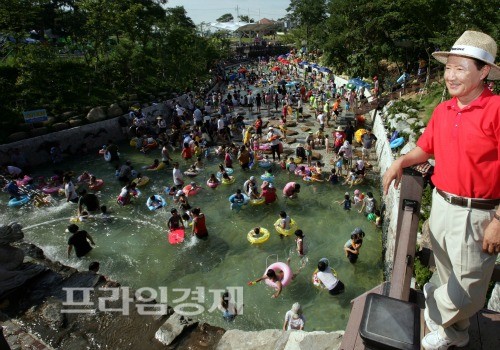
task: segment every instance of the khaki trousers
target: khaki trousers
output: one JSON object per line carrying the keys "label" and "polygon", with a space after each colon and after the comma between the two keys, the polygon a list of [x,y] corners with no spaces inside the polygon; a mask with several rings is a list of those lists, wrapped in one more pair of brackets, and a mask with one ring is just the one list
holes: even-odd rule
{"label": "khaki trousers", "polygon": [[430,298],[426,301],[426,305],[429,309],[429,315],[439,326],[440,335],[451,339],[463,339],[467,335],[469,324],[469,318],[483,307],[485,300],[488,286],[496,260],[496,255],[489,255],[482,252],[482,244],[484,231],[493,218],[495,210],[480,210],[449,204],[434,189],[430,219],[431,241],[436,263],[437,271],[441,284],[434,292],[434,298]]}

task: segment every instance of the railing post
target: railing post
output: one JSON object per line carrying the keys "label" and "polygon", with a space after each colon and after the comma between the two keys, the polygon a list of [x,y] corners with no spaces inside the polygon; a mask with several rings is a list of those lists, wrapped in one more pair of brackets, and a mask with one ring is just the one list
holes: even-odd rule
{"label": "railing post", "polygon": [[392,273],[391,274],[391,286],[389,296],[399,299],[408,301],[409,297],[411,278],[412,278],[414,262],[416,241],[420,214],[421,201],[423,189],[423,179],[422,174],[410,168],[405,168],[403,172],[403,177],[400,186],[400,200],[398,205],[399,211],[397,222],[396,239],[396,243]]}

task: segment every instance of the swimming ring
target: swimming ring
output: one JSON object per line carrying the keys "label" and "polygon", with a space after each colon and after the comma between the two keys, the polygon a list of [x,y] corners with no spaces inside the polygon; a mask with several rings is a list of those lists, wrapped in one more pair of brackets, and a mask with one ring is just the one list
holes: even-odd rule
{"label": "swimming ring", "polygon": [[[264,276],[267,272],[267,270],[271,269],[275,271],[276,272],[281,270],[283,273],[283,277],[281,281],[282,286],[284,287],[288,285],[291,281],[292,277],[292,272],[289,266],[286,264],[282,262],[276,262],[267,267],[267,268],[264,273]],[[265,283],[269,286],[275,289],[279,289],[278,288],[275,282],[274,282],[269,279],[265,279]]]}
{"label": "swimming ring", "polygon": [[222,181],[221,179],[222,184],[226,185],[233,184],[235,181],[235,177],[233,176],[228,180],[223,178]]}
{"label": "swimming ring", "polygon": [[266,169],[270,168],[272,166],[272,162],[268,160],[263,160],[258,162],[259,167]]}
{"label": "swimming ring", "polygon": [[294,234],[294,233],[298,228],[298,227],[295,221],[292,218],[291,220],[289,229],[284,229],[281,227],[279,225],[281,221],[281,218],[275,222],[274,226],[277,232],[282,235],[287,236]]}
{"label": "swimming ring", "polygon": [[136,183],[137,187],[141,187],[147,184],[149,181],[150,180],[149,177],[145,176],[143,176],[143,177],[132,180],[133,183]]}
{"label": "swimming ring", "polygon": [[242,201],[237,201],[235,197],[236,197],[236,194],[231,195],[228,199],[231,204],[231,209],[240,208],[244,205],[246,205],[248,204],[250,200],[248,196],[247,195],[242,193],[243,199]]}
{"label": "swimming ring", "polygon": [[[313,273],[312,276],[312,282],[314,286],[320,289],[326,289],[326,288],[322,282],[321,282],[317,276],[317,273],[320,271],[316,268]],[[337,274],[335,270],[331,268],[331,270],[335,277],[337,277]]]}
{"label": "swimming ring", "polygon": [[253,229],[248,232],[247,237],[248,241],[253,244],[258,244],[266,242],[269,238],[270,237],[270,233],[267,229],[263,228],[260,228],[260,235],[257,237],[254,236],[254,231]]}
{"label": "swimming ring", "polygon": [[96,179],[95,183],[93,184],[89,184],[89,189],[95,191],[100,190],[104,185],[104,181],[101,179]]}
{"label": "swimming ring", "polygon": [[145,170],[150,171],[157,171],[163,169],[165,167],[165,163],[161,162],[160,162],[156,168],[149,168]]}
{"label": "swimming ring", "polygon": [[[232,168],[225,168],[225,170],[228,175],[232,175],[234,171],[234,169]],[[216,173],[216,177],[219,179],[223,178],[222,177],[222,173],[220,171]]]}
{"label": "swimming ring", "polygon": [[30,197],[27,195],[23,195],[18,199],[14,198],[10,199],[7,205],[10,207],[14,207],[21,206],[24,204],[25,204],[30,201]]}
{"label": "swimming ring", "polygon": [[400,146],[404,143],[405,140],[404,137],[401,137],[397,138],[390,143],[390,148],[392,149],[396,148]]}
{"label": "swimming ring", "polygon": [[190,196],[196,195],[201,189],[201,187],[194,187],[190,184],[189,184],[185,186],[182,191],[183,191],[185,195],[189,197]]}
{"label": "swimming ring", "polygon": [[187,170],[184,172],[184,176],[185,175],[189,177],[194,177],[198,175],[199,171],[197,170]]}
{"label": "swimming ring", "polygon": [[261,175],[261,179],[268,182],[273,182],[275,177],[274,175],[266,173],[266,174]]}
{"label": "swimming ring", "polygon": [[[154,196],[156,204],[155,206],[154,204],[150,197],[148,199],[146,203],[147,206],[150,211],[155,211],[153,210],[159,209],[166,206],[167,204],[167,203],[163,197],[158,195],[154,195]],[[157,203],[160,202],[159,204]]]}
{"label": "swimming ring", "polygon": [[219,183],[220,182],[209,182],[209,181],[208,179],[206,183],[208,187],[216,189],[214,188],[218,187]]}
{"label": "swimming ring", "polygon": [[57,186],[47,185],[41,189],[43,193],[51,195],[55,195],[58,194],[60,189],[62,189],[62,186]]}
{"label": "swimming ring", "polygon": [[261,205],[265,203],[265,198],[258,198],[254,199],[250,199],[250,204],[255,206],[257,205]]}

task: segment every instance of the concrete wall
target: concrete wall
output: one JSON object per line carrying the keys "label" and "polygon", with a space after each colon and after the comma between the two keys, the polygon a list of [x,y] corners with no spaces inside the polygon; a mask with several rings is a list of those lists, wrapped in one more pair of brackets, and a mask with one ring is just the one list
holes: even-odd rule
{"label": "concrete wall", "polygon": [[[85,143],[89,150],[102,147],[110,139],[117,141],[125,139],[118,124],[118,117],[94,123],[80,126],[27,139],[7,144],[0,145],[0,163],[11,163],[10,156],[11,150],[17,148],[23,153],[31,166],[34,166],[51,162],[50,155],[50,149],[55,143],[59,144],[64,153],[73,154]],[[149,121],[154,122],[156,116],[163,112],[165,108],[165,104],[161,103],[141,109]]]}

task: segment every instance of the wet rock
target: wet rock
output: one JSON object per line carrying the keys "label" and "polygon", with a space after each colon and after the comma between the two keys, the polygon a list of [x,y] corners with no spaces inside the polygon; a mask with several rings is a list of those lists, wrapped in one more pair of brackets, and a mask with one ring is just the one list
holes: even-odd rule
{"label": "wet rock", "polygon": [[53,124],[56,120],[54,116],[48,116],[47,120],[43,122],[42,123],[43,126],[49,126]]}
{"label": "wet rock", "polygon": [[0,244],[9,244],[23,239],[24,235],[22,231],[22,227],[19,223],[15,222],[12,222],[7,225],[4,225],[0,226]]}
{"label": "wet rock", "polygon": [[112,118],[117,117],[123,114],[123,111],[119,104],[115,103],[112,103],[108,109],[107,114],[109,118]]}
{"label": "wet rock", "polygon": [[65,123],[56,123],[52,125],[52,129],[55,131],[57,131],[64,130],[69,128],[69,124],[64,122]]}
{"label": "wet rock", "polygon": [[295,127],[297,126],[297,122],[293,121],[289,121],[284,124],[288,127]]}
{"label": "wet rock", "polygon": [[62,302],[53,298],[49,298],[44,304],[41,308],[40,315],[43,321],[47,324],[52,328],[56,330],[62,328],[65,322],[64,313],[62,313]]}
{"label": "wet rock", "polygon": [[286,130],[286,135],[289,136],[293,136],[298,134],[298,132],[294,130]]}
{"label": "wet rock", "polygon": [[39,127],[41,128],[36,128],[30,131],[31,136],[34,137],[44,135],[48,133],[49,133],[49,129],[46,127]]}
{"label": "wet rock", "polygon": [[11,271],[15,270],[21,266],[23,262],[24,258],[24,252],[18,248],[12,247],[8,245],[0,245],[0,261],[1,269]]}
{"label": "wet rock", "polygon": [[69,122],[70,127],[74,127],[81,126],[83,124],[82,120],[78,119],[70,119]]}
{"label": "wet rock", "polygon": [[8,136],[8,140],[11,142],[14,142],[29,138],[29,133],[27,132],[21,131],[23,132],[16,132]]}
{"label": "wet rock", "polygon": [[62,117],[66,120],[76,115],[78,113],[75,111],[68,111],[63,113],[62,112]]}
{"label": "wet rock", "polygon": [[170,345],[181,333],[188,329],[196,326],[199,322],[177,313],[173,313],[167,320],[157,331],[155,334],[155,338],[162,343],[166,345]]}
{"label": "wet rock", "polygon": [[303,126],[299,128],[304,132],[307,132],[311,130],[311,128],[307,126]]}
{"label": "wet rock", "polygon": [[100,121],[106,119],[106,115],[102,107],[95,107],[90,110],[87,115],[86,118],[89,122],[95,122]]}

